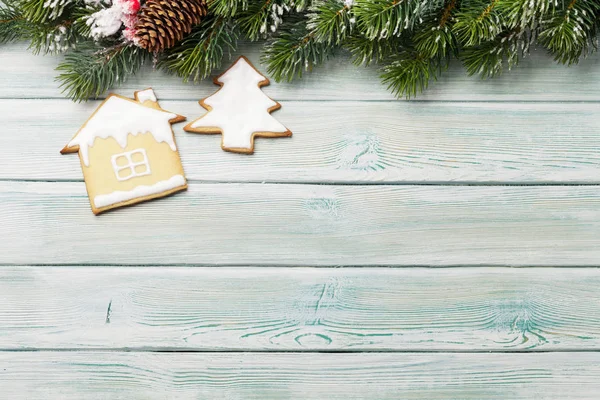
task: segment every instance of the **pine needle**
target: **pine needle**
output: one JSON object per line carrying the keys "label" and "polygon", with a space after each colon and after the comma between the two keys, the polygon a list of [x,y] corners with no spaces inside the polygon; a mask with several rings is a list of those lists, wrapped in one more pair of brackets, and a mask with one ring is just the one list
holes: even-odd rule
{"label": "pine needle", "polygon": [[99,97],[109,89],[124,82],[128,77],[135,74],[149,57],[146,51],[133,46],[119,46],[100,51],[93,43],[89,42],[80,45],[76,50],[66,54],[64,61],[56,68],[60,73],[57,79],[61,83],[60,87],[67,96],[75,101],[81,101]]}

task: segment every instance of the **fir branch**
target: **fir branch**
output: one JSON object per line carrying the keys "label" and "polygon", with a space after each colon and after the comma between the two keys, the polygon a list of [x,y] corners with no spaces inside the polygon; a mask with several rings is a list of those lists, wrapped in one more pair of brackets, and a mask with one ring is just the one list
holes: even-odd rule
{"label": "fir branch", "polygon": [[457,0],[447,0],[443,8],[439,17],[433,21],[425,25],[424,29],[419,30],[413,35],[414,48],[422,57],[436,60],[441,65],[447,66],[452,56],[458,56],[458,43],[451,28],[453,23],[452,17],[457,5]]}
{"label": "fir branch", "polygon": [[431,79],[436,80],[439,69],[439,65],[433,60],[423,56],[417,52],[413,51],[403,51],[391,60],[391,62],[383,68],[383,72],[381,76],[383,82],[393,94],[399,97],[404,96],[408,98],[415,96],[427,88]]}
{"label": "fir branch", "polygon": [[255,1],[250,4],[245,12],[240,15],[238,19],[238,22],[243,32],[252,40],[256,40],[258,39],[267,32],[268,19],[271,7],[274,3],[274,0],[265,0],[261,2]]}
{"label": "fir branch", "polygon": [[416,24],[420,23],[425,15],[432,10],[437,10],[443,2],[440,0],[430,0],[425,2],[412,0],[357,0],[353,8],[357,21],[357,27],[362,34],[371,39],[384,39],[400,35],[406,30],[411,31]]}
{"label": "fir branch", "polygon": [[245,11],[237,15],[236,21],[239,25],[241,30],[250,40],[254,41],[265,37],[270,33],[275,32],[283,21],[283,14],[291,9],[293,4],[293,0],[264,0],[252,2]]}
{"label": "fir branch", "polygon": [[74,31],[70,21],[66,21],[58,22],[54,21],[39,23],[35,23],[27,20],[19,7],[16,1],[5,1],[0,3],[0,42],[6,42],[21,39],[27,39],[30,43],[29,47],[34,54],[43,53],[56,53],[67,49],[73,46],[81,37]]}
{"label": "fir branch", "polygon": [[359,0],[355,6],[355,11],[358,21],[358,28],[367,38],[372,39],[378,38],[383,39],[401,34],[404,29],[411,29],[420,9],[420,2],[405,0]]}
{"label": "fir branch", "polygon": [[309,8],[313,1],[314,0],[288,0],[292,10],[293,10],[297,13],[301,13],[305,11],[305,10]]}
{"label": "fir branch", "polygon": [[551,9],[553,1],[547,0],[503,0],[497,3],[496,7],[502,16],[504,21],[509,29],[519,28],[522,30],[528,29],[535,31],[539,23],[545,19],[547,14]]}
{"label": "fir branch", "polygon": [[286,80],[290,81],[297,77],[301,77],[303,72],[312,70],[314,66],[320,65],[332,54],[336,47],[320,42],[315,39],[315,33],[307,30],[305,18],[301,18],[293,22],[289,22],[282,27],[280,35],[268,44],[263,54],[262,61],[267,64],[268,73],[272,75],[276,81]]}
{"label": "fir branch", "polygon": [[135,74],[149,57],[149,53],[139,48],[132,46],[121,45],[111,48],[99,50],[93,42],[86,42],[79,45],[77,49],[67,54],[63,62],[57,67],[57,71],[61,72],[57,78],[63,91],[67,96],[75,101],[80,101],[98,97],[104,93],[110,88],[123,82],[131,75]]}
{"label": "fir branch", "polygon": [[208,2],[209,14],[222,17],[228,18],[236,16],[237,14],[248,10],[248,0],[213,0]]}
{"label": "fir branch", "polygon": [[314,32],[315,40],[319,42],[324,42],[330,45],[337,45],[344,41],[348,35],[352,33],[353,27],[355,23],[355,18],[352,13],[350,4],[346,5],[337,0],[322,0],[315,3],[310,9],[310,13],[308,17],[307,27],[310,31]]}
{"label": "fir branch", "polygon": [[83,40],[83,38],[91,38],[91,27],[87,22],[91,15],[96,12],[102,9],[101,4],[95,5],[90,5],[86,4],[84,5],[78,5],[74,7],[71,11],[69,15],[69,24],[71,25],[73,32],[77,35]]}
{"label": "fir branch", "polygon": [[452,56],[458,56],[458,44],[451,29],[447,26],[435,25],[437,26],[431,26],[416,33],[413,37],[415,49],[422,57],[426,58],[435,59],[442,64],[448,64]]}
{"label": "fir branch", "polygon": [[21,0],[19,6],[22,11],[25,18],[32,23],[47,23],[51,21],[59,19],[64,14],[68,13],[68,10],[75,5],[76,0]]}
{"label": "fir branch", "polygon": [[[208,2],[209,15],[218,16],[229,18],[236,17],[247,17],[254,14],[258,11],[261,12],[261,3],[252,2],[250,5],[248,0],[212,0]],[[299,12],[303,12],[309,5],[310,0],[278,0],[275,4],[282,6],[287,11]],[[254,11],[248,11],[251,6]]]}
{"label": "fir branch", "polygon": [[595,44],[594,39],[597,34],[597,29],[598,21],[597,16],[600,12],[600,4],[595,0],[590,1],[582,0],[572,0],[567,4],[562,2],[563,8],[555,11],[554,15],[544,24],[543,28],[538,37],[539,42],[549,50],[554,56],[555,60],[561,63],[570,65],[578,62],[580,58],[595,49]]}
{"label": "fir branch", "polygon": [[494,9],[500,0],[490,0],[492,1],[481,2],[477,1],[473,4],[463,6],[456,16],[456,21],[453,27],[453,31],[459,42],[465,46],[474,46],[492,40],[501,33],[505,24],[501,15]]}
{"label": "fir branch", "polygon": [[412,47],[416,53],[418,59],[429,59],[431,65],[434,65],[441,69],[447,67],[452,57],[457,57],[459,48],[458,43],[451,28],[453,23],[452,15],[456,8],[457,4],[457,0],[447,0],[444,6],[438,13],[438,15],[431,15],[427,17],[427,21],[419,26],[415,31],[412,38]]}
{"label": "fir branch", "polygon": [[423,16],[428,20],[413,35],[412,42],[405,45],[403,50],[396,57],[392,57],[391,62],[383,68],[382,80],[395,95],[409,98],[415,96],[427,88],[431,79],[436,80],[440,72],[448,66],[451,57],[458,55],[458,44],[451,29],[452,15],[457,5],[457,0],[447,0],[437,17],[432,13]]}
{"label": "fir branch", "polygon": [[34,25],[30,26],[29,38],[30,42],[30,48],[34,54],[44,53],[45,54],[51,53],[52,54],[64,52],[72,48],[74,48],[78,40],[82,39],[73,28],[72,24],[68,23],[57,25]]}
{"label": "fir branch", "polygon": [[[540,43],[561,63],[572,64],[596,49],[600,24],[600,0],[210,0],[209,16],[175,47],[155,55],[158,67],[187,79],[199,80],[208,76],[236,46],[238,35],[253,40],[270,37],[262,57],[275,80],[291,80],[323,62],[341,46],[351,51],[354,63],[367,65],[373,62],[383,64],[382,80],[399,96],[413,97],[439,75],[453,57],[460,57],[469,74],[479,74],[485,78],[494,76],[516,65],[532,43]],[[106,4],[93,6],[84,0],[0,0],[0,42],[28,38],[33,52],[50,52],[80,46],[77,50],[69,53],[59,68],[62,86],[68,95],[77,100],[97,96],[135,72],[145,60],[152,56],[145,51],[122,43],[122,37],[114,34],[95,44],[89,40],[90,28],[86,23],[91,13]]]}
{"label": "fir branch", "polygon": [[27,38],[29,30],[29,24],[25,19],[20,9],[13,2],[7,1],[0,1],[0,43],[4,43]]}
{"label": "fir branch", "polygon": [[353,57],[353,63],[356,65],[363,65],[368,66],[373,62],[378,63],[394,55],[399,51],[401,44],[401,38],[376,39],[372,40],[361,34],[355,34],[348,37],[344,44],[344,48],[350,51]]}
{"label": "fir branch", "polygon": [[501,74],[505,68],[510,69],[518,64],[519,57],[527,53],[530,40],[527,35],[518,28],[504,32],[497,38],[492,41],[486,42],[476,46],[464,49],[462,56],[463,63],[469,75],[479,74],[483,78],[490,78]]}
{"label": "fir branch", "polygon": [[173,48],[168,50],[159,61],[158,67],[184,78],[184,82],[190,79],[196,82],[209,76],[213,69],[220,67],[225,53],[231,54],[237,46],[238,35],[236,26],[225,18],[219,17],[213,17],[205,20],[193,30],[191,34],[179,44]]}
{"label": "fir branch", "polygon": [[451,18],[453,12],[456,7],[457,3],[457,0],[448,0],[445,5],[443,9],[442,15],[440,19],[439,26],[440,28],[444,28],[448,22]]}

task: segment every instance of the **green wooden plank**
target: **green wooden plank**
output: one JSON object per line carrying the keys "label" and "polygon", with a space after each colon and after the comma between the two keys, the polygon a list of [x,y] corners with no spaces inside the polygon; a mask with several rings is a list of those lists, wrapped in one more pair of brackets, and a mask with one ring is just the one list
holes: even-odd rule
{"label": "green wooden plank", "polygon": [[[475,100],[498,101],[512,100],[523,101],[596,101],[600,100],[600,57],[597,53],[580,62],[578,66],[571,68],[555,64],[550,56],[541,50],[522,60],[520,66],[493,80],[483,81],[478,77],[468,77],[462,67],[456,62],[437,82],[432,82],[428,91],[419,96],[418,100]],[[381,83],[377,68],[366,68],[353,66],[349,57],[342,54],[291,84],[285,83],[276,84],[264,90],[278,100],[390,100],[394,98]],[[34,56],[27,51],[25,43],[0,46],[0,98],[18,98],[63,97],[54,78],[57,74],[55,68],[61,60],[59,56]],[[122,86],[125,93],[151,86],[160,91],[163,99],[183,99],[196,100],[211,93],[215,88],[209,78],[199,85],[185,84],[179,78],[154,71],[149,65]],[[260,44],[243,44],[234,56],[244,54],[263,71],[267,69],[259,63]],[[222,70],[231,62],[225,59]]]}
{"label": "green wooden plank", "polygon": [[[271,139],[256,139],[256,154],[251,156],[227,153],[220,150],[220,136],[183,133],[182,124],[176,125],[176,136],[187,176],[191,180],[252,182],[370,182],[405,183],[409,182],[550,183],[600,183],[600,117],[597,104],[446,103],[287,102],[275,116],[295,133],[291,138]],[[99,103],[75,104],[65,100],[0,100],[0,108],[5,114],[0,142],[0,179],[82,180],[78,156],[60,156],[59,151],[90,115]],[[203,114],[198,103],[189,101],[163,101],[165,108],[192,118]],[[26,142],[27,156],[14,149],[23,148]]]}
{"label": "green wooden plank", "polygon": [[256,268],[85,267],[0,267],[0,349],[120,349],[218,351],[308,350],[347,351],[538,351],[600,350],[600,269],[522,268],[456,268],[442,269],[420,268],[395,269],[385,268]]}
{"label": "green wooden plank", "polygon": [[83,182],[0,182],[0,264],[117,264],[292,265],[317,266],[355,265],[432,266],[473,265],[556,266],[596,266],[600,264],[600,186],[377,186],[253,184],[191,184],[187,192],[98,216],[91,213]]}
{"label": "green wooden plank", "polygon": [[548,353],[516,356],[512,354],[411,354],[329,354],[183,353],[60,352],[0,353],[0,383],[4,397],[12,399],[169,399],[194,398],[207,399],[396,399],[595,399],[600,388],[600,353]]}

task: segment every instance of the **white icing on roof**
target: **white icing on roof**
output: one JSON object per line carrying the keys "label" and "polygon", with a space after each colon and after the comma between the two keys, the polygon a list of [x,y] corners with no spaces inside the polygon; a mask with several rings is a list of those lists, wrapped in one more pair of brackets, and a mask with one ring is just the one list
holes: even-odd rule
{"label": "white icing on roof", "polygon": [[123,149],[127,144],[128,134],[136,135],[150,132],[158,143],[163,142],[168,143],[172,150],[177,150],[169,120],[176,118],[176,114],[143,106],[139,103],[116,96],[111,96],[98,108],[96,112],[80,130],[67,147],[79,146],[79,150],[85,165],[89,167],[89,148],[93,146],[95,139],[113,137]]}

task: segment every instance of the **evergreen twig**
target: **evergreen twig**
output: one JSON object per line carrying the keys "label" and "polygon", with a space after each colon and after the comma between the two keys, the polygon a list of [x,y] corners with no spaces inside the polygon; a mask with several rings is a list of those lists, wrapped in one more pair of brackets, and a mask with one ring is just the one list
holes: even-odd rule
{"label": "evergreen twig", "polygon": [[413,97],[427,88],[431,79],[437,79],[437,65],[430,58],[424,57],[417,52],[403,51],[396,56],[388,65],[383,68],[382,80],[394,94],[398,96]]}
{"label": "evergreen twig", "polygon": [[344,41],[348,35],[352,33],[355,22],[355,18],[350,7],[342,3],[338,0],[320,0],[313,5],[310,9],[311,13],[308,16],[307,28],[313,33],[314,37],[317,42],[323,42],[329,45],[338,45]]}
{"label": "evergreen twig", "polygon": [[498,38],[488,42],[483,43],[477,46],[467,48],[463,51],[462,56],[463,63],[469,75],[479,74],[483,78],[490,78],[501,74],[505,68],[510,69],[518,64],[520,55],[526,54],[528,43],[527,35],[518,28],[512,30],[503,32]]}
{"label": "evergreen twig", "polygon": [[24,16],[28,21],[36,23],[47,23],[58,19],[64,16],[75,4],[77,0],[20,0],[19,6],[22,11]]}
{"label": "evergreen twig", "polygon": [[401,38],[385,39],[370,39],[361,34],[355,34],[348,37],[345,42],[345,48],[349,50],[353,56],[353,61],[355,65],[363,65],[367,66],[372,63],[379,63],[392,56],[396,55],[401,47]]}
{"label": "evergreen twig", "polygon": [[562,3],[552,14],[549,20],[543,24],[543,28],[539,35],[539,41],[543,45],[554,55],[555,60],[563,64],[573,64],[578,62],[580,58],[595,49],[596,44],[594,40],[597,34],[598,24],[597,16],[600,11],[600,3],[596,0],[570,0],[569,3]]}
{"label": "evergreen twig", "polygon": [[129,76],[134,75],[149,57],[148,53],[136,47],[120,45],[112,48],[100,50],[90,41],[82,44],[75,50],[67,54],[64,61],[56,68],[60,73],[57,79],[63,91],[67,96],[75,101],[80,101],[98,97],[105,93],[108,89],[124,82]]}
{"label": "evergreen twig", "polygon": [[268,72],[278,81],[284,80],[291,81],[296,77],[300,78],[304,71],[311,71],[314,67],[323,63],[333,52],[336,48],[323,42],[319,42],[316,38],[315,31],[309,31],[304,17],[293,22],[289,22],[283,26],[280,33],[277,38],[270,42],[264,51],[262,60],[266,63]]}
{"label": "evergreen twig", "polygon": [[503,16],[496,11],[496,6],[500,0],[492,0],[483,2],[478,1],[462,8],[456,17],[456,22],[453,27],[453,31],[459,41],[465,46],[474,46],[492,40],[502,32],[503,28],[506,24],[503,20]]}
{"label": "evergreen twig", "polygon": [[158,66],[187,80],[191,79],[196,82],[209,76],[214,69],[220,67],[225,53],[229,54],[236,49],[238,36],[237,27],[232,23],[223,17],[214,17],[206,20],[196,27],[188,37],[175,47],[168,50],[159,61]]}
{"label": "evergreen twig", "polygon": [[200,25],[195,26],[187,37],[162,53],[150,54],[125,40],[123,27],[115,33],[91,39],[90,16],[110,6],[110,0],[103,0],[99,3],[82,0],[0,0],[0,43],[27,38],[34,52],[66,52],[65,60],[59,67],[59,80],[67,95],[76,100],[96,97],[137,71],[145,60],[153,57],[157,67],[187,79],[197,81],[209,76],[236,47],[238,39],[267,40],[261,57],[275,80],[291,80],[323,63],[339,49],[350,50],[355,64],[378,63],[382,71],[382,79],[397,96],[413,97],[426,88],[432,79],[436,79],[455,57],[461,60],[468,74],[486,78],[495,76],[517,65],[520,59],[528,54],[531,45],[536,44],[546,49],[560,63],[571,65],[597,50],[600,22],[600,0],[209,0],[208,14]]}
{"label": "evergreen twig", "polygon": [[30,29],[30,25],[25,18],[21,10],[16,5],[14,1],[0,0],[0,43],[4,43],[27,38]]}
{"label": "evergreen twig", "polygon": [[424,7],[422,1],[400,0],[371,0],[357,2],[354,12],[357,18],[357,27],[368,39],[384,39],[394,36],[398,36],[405,30],[411,30],[415,24],[421,17]]}

